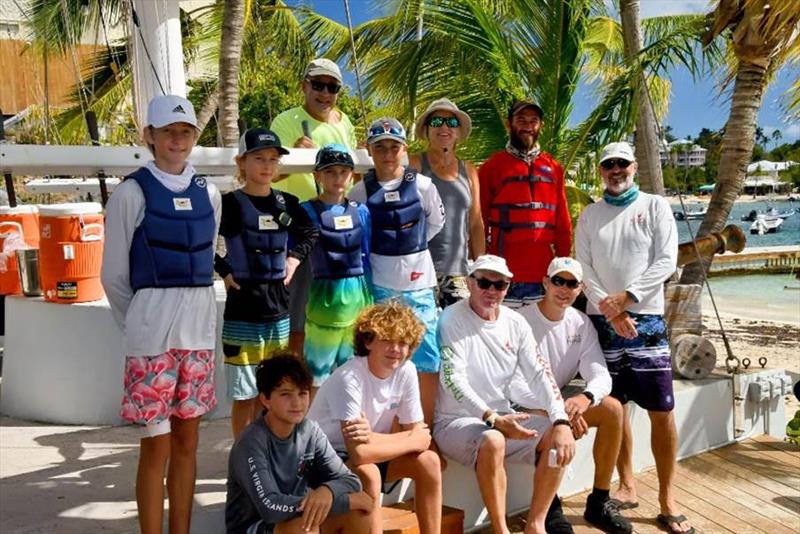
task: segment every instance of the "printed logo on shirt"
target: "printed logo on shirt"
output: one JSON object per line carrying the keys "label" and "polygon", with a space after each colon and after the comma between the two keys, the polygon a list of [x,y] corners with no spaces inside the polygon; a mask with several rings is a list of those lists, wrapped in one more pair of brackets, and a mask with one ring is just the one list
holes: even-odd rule
{"label": "printed logo on shirt", "polygon": [[506,340],[506,341],[503,346],[503,349],[507,352],[513,354],[514,352],[514,350],[510,340]]}
{"label": "printed logo on shirt", "polygon": [[278,223],[274,219],[272,215],[260,215],[258,218],[258,230],[278,230]]}
{"label": "printed logo on shirt", "polygon": [[647,221],[646,220],[646,214],[642,212],[633,215],[630,220],[631,224],[638,226],[645,226]]}
{"label": "printed logo on shirt", "polygon": [[396,202],[400,200],[400,193],[397,191],[391,191],[384,194],[384,198],[385,202]]}
{"label": "printed logo on shirt", "polygon": [[581,334],[577,334],[568,335],[567,338],[567,343],[568,345],[577,344],[581,342],[582,338]]}
{"label": "printed logo on shirt", "polygon": [[398,408],[399,406],[399,402],[392,402],[391,404],[390,402],[389,410],[394,410]]}
{"label": "printed logo on shirt", "polygon": [[190,198],[173,198],[174,209],[177,211],[189,211],[193,209]]}
{"label": "printed logo on shirt", "polygon": [[303,478],[307,476],[308,472],[313,464],[314,458],[314,453],[304,453],[298,462],[297,475],[298,478]]}
{"label": "printed logo on shirt", "polygon": [[410,281],[415,281],[420,278],[425,274],[421,272],[412,271],[410,275]]}

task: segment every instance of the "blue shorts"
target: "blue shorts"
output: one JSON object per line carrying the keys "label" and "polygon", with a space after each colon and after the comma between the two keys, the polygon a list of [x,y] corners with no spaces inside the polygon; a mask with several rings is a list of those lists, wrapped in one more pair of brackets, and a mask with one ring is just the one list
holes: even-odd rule
{"label": "blue shorts", "polygon": [[638,334],[636,338],[629,340],[617,335],[613,328],[602,315],[591,315],[590,317],[597,331],[600,342],[612,380],[611,396],[624,403],[632,401],[648,411],[671,411],[674,407],[671,358],[666,323],[661,315],[646,314],[627,313],[635,321]]}
{"label": "blue shorts", "polygon": [[436,337],[438,314],[433,288],[407,291],[399,291],[373,285],[373,295],[375,303],[385,302],[393,299],[397,299],[412,309],[416,317],[422,322],[426,329],[420,345],[412,356],[412,361],[415,365],[418,372],[433,373],[439,373],[441,358]]}
{"label": "blue shorts", "polygon": [[518,282],[512,282],[504,299],[503,304],[508,307],[515,310],[539,301],[544,298],[544,288],[542,283]]}

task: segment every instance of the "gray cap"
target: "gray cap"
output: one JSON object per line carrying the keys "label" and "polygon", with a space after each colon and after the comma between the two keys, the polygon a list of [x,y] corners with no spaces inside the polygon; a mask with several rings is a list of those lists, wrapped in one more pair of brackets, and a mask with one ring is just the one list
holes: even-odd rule
{"label": "gray cap", "polygon": [[323,76],[329,76],[335,78],[341,85],[342,81],[342,77],[340,69],[336,63],[326,58],[320,58],[310,61],[306,70],[305,77]]}

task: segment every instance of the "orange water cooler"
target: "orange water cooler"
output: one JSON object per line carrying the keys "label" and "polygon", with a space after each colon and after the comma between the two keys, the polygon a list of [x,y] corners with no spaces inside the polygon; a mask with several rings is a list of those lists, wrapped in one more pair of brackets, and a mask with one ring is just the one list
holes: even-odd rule
{"label": "orange water cooler", "polygon": [[103,247],[104,227],[102,209],[100,203],[71,203],[67,204],[44,205],[39,207],[40,247],[39,261],[41,284],[45,300],[61,303],[75,303],[92,301],[102,299],[104,295],[100,280]]}
{"label": "orange water cooler", "polygon": [[32,205],[24,205],[14,207],[0,206],[0,295],[18,295],[22,293],[17,261],[16,252],[19,248],[33,249],[39,248],[39,235],[38,212],[37,207]]}

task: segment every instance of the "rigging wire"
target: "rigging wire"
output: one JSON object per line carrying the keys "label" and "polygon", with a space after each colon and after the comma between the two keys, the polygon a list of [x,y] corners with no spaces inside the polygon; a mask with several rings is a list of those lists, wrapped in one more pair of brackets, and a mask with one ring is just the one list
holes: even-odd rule
{"label": "rigging wire", "polygon": [[[697,261],[702,271],[705,285],[709,295],[717,322],[719,326],[721,335],[726,352],[726,368],[729,373],[736,372],[740,364],[739,358],[734,355],[725,330],[708,277],[709,271],[704,262],[699,250],[693,229],[690,222],[686,216],[687,211],[681,190],[678,188],[678,196],[681,207],[697,259]],[[652,97],[647,86],[647,77],[643,71],[642,78],[645,94],[652,109],[654,109]],[[687,158],[684,175],[684,188],[688,183],[688,156]],[[658,132],[663,132],[660,122],[655,113],[653,113],[655,123]],[[729,363],[734,361],[735,365]]]}
{"label": "rigging wire", "polygon": [[365,132],[368,135],[368,127],[366,110],[364,101],[364,97],[360,80],[359,65],[356,49],[352,22],[349,4],[349,0],[344,0],[344,4],[348,27],[355,74],[357,86],[359,94],[362,117],[362,121],[364,122]]}
{"label": "rigging wire", "polygon": [[132,21],[138,32],[145,54],[155,78],[163,95],[167,94],[162,83],[147,46],[142,32],[138,15],[135,9],[133,0],[129,0],[131,12]]}

